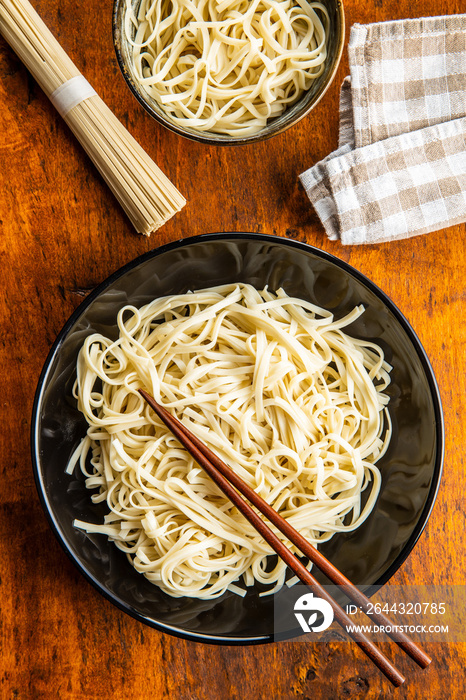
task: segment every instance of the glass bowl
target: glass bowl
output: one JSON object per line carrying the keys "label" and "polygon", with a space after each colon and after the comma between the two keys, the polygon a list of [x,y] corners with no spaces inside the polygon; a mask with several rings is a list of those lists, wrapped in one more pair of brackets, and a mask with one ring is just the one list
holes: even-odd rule
{"label": "glass bowl", "polygon": [[[92,503],[81,474],[68,475],[64,472],[72,452],[88,428],[72,397],[77,354],[86,336],[96,331],[115,338],[117,312],[126,304],[142,305],[157,297],[232,282],[247,282],[260,289],[267,285],[273,290],[282,286],[288,294],[311,301],[334,312],[337,317],[347,314],[356,304],[365,304],[365,313],[347,329],[351,335],[378,342],[392,366],[389,408],[394,431],[388,451],[378,463],[382,474],[382,487],[376,506],[367,520],[354,532],[336,535],[320,549],[353,583],[361,587],[382,585],[395,573],[415,545],[429,517],[439,485],[443,459],[443,419],[439,395],[433,371],[421,345],[409,323],[389,298],[364,275],[334,256],[310,246],[285,238],[249,233],[224,233],[204,235],[177,241],[142,255],[110,276],[81,303],[57,337],[39,379],[32,415],[32,452],[34,473],[41,502],[55,535],[72,561],[101,594],[127,613],[156,629],[192,640],[226,644],[248,644],[274,641],[274,603],[279,595],[259,598],[259,589],[249,588],[244,598],[229,592],[214,601],[170,597],[134,570],[124,554],[104,535],[86,534],[73,526],[73,519],[102,523],[104,507]],[[290,637],[302,633],[292,627],[281,634]],[[316,575],[323,584],[326,578]]]}

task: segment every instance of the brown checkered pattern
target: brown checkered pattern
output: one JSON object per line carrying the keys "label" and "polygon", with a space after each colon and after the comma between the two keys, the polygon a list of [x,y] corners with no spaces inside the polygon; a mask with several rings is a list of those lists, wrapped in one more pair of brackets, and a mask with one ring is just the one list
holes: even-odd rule
{"label": "brown checkered pattern", "polygon": [[351,75],[343,82],[340,98],[339,149],[299,177],[330,238],[339,239],[345,244],[372,243],[407,237],[440,229],[466,221],[466,14],[441,17],[352,26],[348,50]]}

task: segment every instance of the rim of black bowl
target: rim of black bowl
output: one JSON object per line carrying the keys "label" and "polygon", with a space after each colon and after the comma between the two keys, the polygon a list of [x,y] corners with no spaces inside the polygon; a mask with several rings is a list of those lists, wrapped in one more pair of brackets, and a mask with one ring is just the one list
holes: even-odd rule
{"label": "rim of black bowl", "polygon": [[[143,97],[129,72],[123,55],[120,14],[123,10],[125,0],[114,0],[112,16],[112,31],[114,48],[120,70],[123,77],[132,94],[148,114],[156,121],[169,130],[187,139],[208,145],[225,146],[240,146],[265,141],[287,130],[298,123],[312,111],[325,94],[335,78],[342,56],[345,38],[345,16],[343,0],[335,0],[336,27],[338,34],[336,40],[335,51],[331,59],[329,70],[325,80],[321,84],[308,105],[306,101],[300,108],[302,98],[274,120],[269,123],[257,133],[246,136],[230,136],[226,134],[216,134],[212,132],[203,132],[187,128],[183,128],[170,120],[167,116],[153,108],[149,101]],[[293,118],[289,121],[283,118],[287,112],[293,112]]]}
{"label": "rim of black bowl", "polygon": [[[402,565],[415,546],[428,521],[438,493],[443,469],[444,451],[444,421],[440,393],[433,369],[421,342],[408,320],[389,297],[365,275],[338,257],[311,245],[276,235],[247,232],[224,232],[203,234],[177,240],[148,251],[122,266],[91,291],[72,314],[61,329],[48,354],[40,374],[32,408],[31,433],[32,464],[35,482],[41,504],[53,533],[69,558],[86,579],[111,603],[132,617],[153,628],[187,640],[229,646],[262,644],[279,640],[272,634],[250,637],[227,637],[188,631],[149,618],[135,610],[128,604],[108,592],[101,584],[74,555],[63,536],[49,504],[42,477],[38,446],[39,442],[40,408],[46,380],[54,359],[69,331],[89,305],[108,287],[131,270],[148,260],[171,250],[206,241],[247,240],[259,241],[296,248],[333,263],[357,279],[383,301],[397,319],[409,337],[419,358],[426,376],[433,401],[436,437],[436,454],[431,486],[425,504],[414,529],[405,545],[391,565],[366,591],[367,596],[386,583]],[[297,636],[301,632],[297,631],[289,636]]]}

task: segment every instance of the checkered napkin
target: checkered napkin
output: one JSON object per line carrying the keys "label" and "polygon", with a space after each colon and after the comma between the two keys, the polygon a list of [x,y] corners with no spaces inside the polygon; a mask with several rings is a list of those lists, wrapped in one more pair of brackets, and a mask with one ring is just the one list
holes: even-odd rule
{"label": "checkered napkin", "polygon": [[441,17],[403,20],[369,25],[353,25],[348,48],[350,75],[343,83],[340,96],[339,148],[299,177],[331,240],[340,239],[343,244],[375,243],[404,238],[437,230],[466,221],[466,14]]}

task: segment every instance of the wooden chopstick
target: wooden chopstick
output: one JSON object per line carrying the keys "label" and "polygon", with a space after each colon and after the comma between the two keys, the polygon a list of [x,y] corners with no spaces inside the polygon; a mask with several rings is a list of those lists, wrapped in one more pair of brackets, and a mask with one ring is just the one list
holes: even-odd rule
{"label": "wooden chopstick", "polygon": [[263,520],[240,495],[239,491],[318,567],[332,581],[343,588],[345,594],[367,614],[370,606],[372,620],[386,629],[395,642],[423,668],[427,667],[431,662],[431,658],[403,632],[391,632],[395,627],[383,613],[374,613],[373,607],[368,598],[286,521],[213,452],[179,421],[160,405],[145,391],[140,388],[139,392],[159,417],[227,496],[232,501],[303,583],[309,586],[322,598],[328,601],[332,607],[337,621],[375,664],[397,688],[406,680],[387,657],[362,633],[355,629],[354,623],[345,612],[292,552],[288,549]]}

